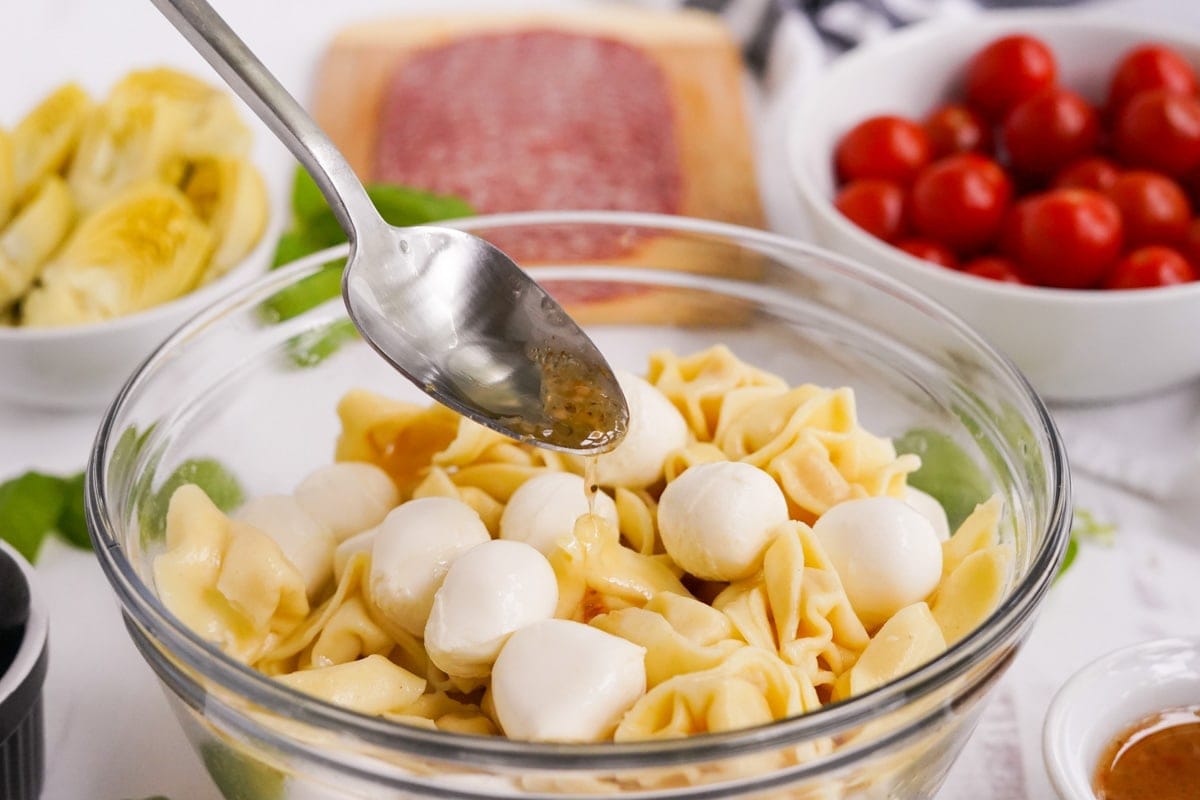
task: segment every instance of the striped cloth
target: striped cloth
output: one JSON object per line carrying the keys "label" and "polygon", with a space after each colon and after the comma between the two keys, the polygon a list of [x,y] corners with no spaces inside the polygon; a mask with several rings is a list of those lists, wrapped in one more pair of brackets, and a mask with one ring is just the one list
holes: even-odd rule
{"label": "striped cloth", "polygon": [[720,14],[743,46],[747,64],[759,74],[768,73],[773,62],[801,42],[819,40],[829,54],[840,52],[899,27],[937,17],[960,16],[982,8],[1029,6],[1067,5],[1079,0],[683,0],[683,5]]}

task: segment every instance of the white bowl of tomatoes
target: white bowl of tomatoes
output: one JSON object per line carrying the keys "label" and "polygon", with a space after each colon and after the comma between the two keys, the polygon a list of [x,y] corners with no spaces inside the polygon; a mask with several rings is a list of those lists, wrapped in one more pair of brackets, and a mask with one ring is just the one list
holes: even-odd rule
{"label": "white bowl of tomatoes", "polygon": [[1109,401],[1144,394],[1200,378],[1200,90],[1200,36],[1080,11],[1000,11],[916,26],[842,56],[811,86],[793,112],[788,142],[792,172],[815,236],[822,244],[905,280],[950,307],[1014,359],[1047,398],[1073,402]]}

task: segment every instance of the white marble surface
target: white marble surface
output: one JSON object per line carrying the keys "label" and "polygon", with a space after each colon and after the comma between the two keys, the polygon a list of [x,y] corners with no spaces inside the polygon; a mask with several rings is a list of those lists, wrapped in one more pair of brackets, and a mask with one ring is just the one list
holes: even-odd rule
{"label": "white marble surface", "polygon": [[[984,721],[939,797],[943,800],[1017,800],[1052,796],[1040,756],[1040,731],[1045,708],[1056,688],[1080,665],[1120,645],[1165,635],[1197,633],[1199,620],[1200,524],[1196,461],[1200,432],[1200,387],[1192,386],[1158,397],[1106,408],[1054,410],[1076,461],[1075,482],[1078,504],[1120,527],[1112,547],[1085,546],[1072,572],[1053,589],[1031,638],[996,691]],[[129,642],[113,596],[91,556],[51,542],[37,564],[51,613],[51,666],[46,688],[48,771],[45,800],[119,800],[162,794],[176,800],[214,800],[218,797],[167,708],[154,679]],[[99,91],[129,66],[164,62],[205,69],[145,0],[39,0],[19,3],[8,1],[0,9],[0,69],[11,78],[0,83],[0,124],[10,124],[13,110],[24,108],[49,86],[72,77]],[[386,0],[225,0],[216,4],[290,87],[301,93],[327,34],[340,23],[415,6]],[[59,414],[0,406],[0,478],[34,468],[65,474],[82,468],[100,413]],[[1111,3],[1120,12],[1167,18],[1200,29],[1200,5],[1167,0]],[[767,167],[763,179],[773,222],[783,230],[801,230],[789,191]],[[288,159],[260,128],[257,154],[279,198],[288,180]],[[770,162],[774,145],[768,124],[761,161]]]}

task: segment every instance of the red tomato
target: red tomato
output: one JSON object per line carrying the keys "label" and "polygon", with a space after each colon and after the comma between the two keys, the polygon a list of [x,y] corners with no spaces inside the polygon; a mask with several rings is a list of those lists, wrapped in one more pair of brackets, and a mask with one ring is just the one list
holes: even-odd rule
{"label": "red tomato", "polygon": [[1105,193],[1117,180],[1119,173],[1118,167],[1106,158],[1094,156],[1078,161],[1068,166],[1056,176],[1052,184],[1053,188],[1082,188]]}
{"label": "red tomato", "polygon": [[1186,174],[1176,178],[1177,182],[1185,192],[1193,208],[1200,208],[1200,170],[1194,170]]}
{"label": "red tomato", "polygon": [[906,239],[895,245],[900,249],[918,258],[952,269],[957,269],[959,264],[958,260],[954,253],[944,245],[927,239]]}
{"label": "red tomato", "polygon": [[966,70],[966,96],[968,104],[990,121],[997,123],[1017,104],[1055,82],[1057,69],[1053,54],[1043,42],[1028,35],[1011,35],[996,40],[979,51],[968,64]]}
{"label": "red tomato", "polygon": [[1100,124],[1098,116],[1086,100],[1074,92],[1058,87],[1049,87],[1016,105],[1007,116],[1001,131],[1001,139],[1014,170],[1027,176],[1048,177],[1072,162],[1093,152],[1099,140]]}
{"label": "red tomato", "polygon": [[1017,265],[1009,259],[998,256],[984,256],[970,261],[962,268],[962,272],[980,277],[1001,282],[1026,285],[1027,283],[1018,272]]}
{"label": "red tomato", "polygon": [[846,133],[838,144],[835,153],[836,168],[840,179],[844,182],[860,179],[873,179],[892,180],[904,184],[908,184],[931,159],[930,143],[922,127],[915,122],[895,116],[876,116],[863,121]]}
{"label": "red tomato", "polygon": [[1135,289],[1161,287],[1191,282],[1197,280],[1197,272],[1183,256],[1171,248],[1160,246],[1147,246],[1134,251],[1119,261],[1106,278],[1103,284],[1104,289]]}
{"label": "red tomato", "polygon": [[861,228],[877,238],[891,242],[903,235],[905,193],[898,184],[889,181],[865,179],[855,181],[841,188],[835,200],[835,205],[844,215]]}
{"label": "red tomato", "polygon": [[957,253],[964,254],[979,251],[992,243],[999,231],[1012,196],[1012,184],[1005,172],[992,160],[972,152],[947,157],[936,162],[921,172],[914,184],[910,201],[912,222],[916,230],[926,237],[939,241]]}
{"label": "red tomato", "polygon": [[1195,268],[1200,269],[1200,218],[1192,220],[1189,224],[1187,233],[1182,246],[1182,252],[1185,256]]}
{"label": "red tomato", "polygon": [[1129,51],[1118,64],[1111,81],[1108,95],[1107,108],[1114,113],[1118,112],[1125,103],[1135,95],[1145,91],[1164,89],[1183,94],[1196,95],[1198,86],[1196,75],[1190,64],[1180,55],[1170,48],[1160,45],[1146,44]]}
{"label": "red tomato", "polygon": [[1200,99],[1164,90],[1154,90],[1137,94],[1127,102],[1117,117],[1114,129],[1114,141],[1118,154],[1128,165],[1152,169],[1177,178],[1200,166]]}
{"label": "red tomato", "polygon": [[1066,288],[1087,288],[1097,285],[1119,256],[1122,242],[1122,221],[1117,207],[1104,195],[1085,189],[1057,189],[1026,198],[1015,206],[1006,221],[1002,242],[1006,254],[1017,262],[1026,278],[1039,285]]}
{"label": "red tomato", "polygon": [[1165,176],[1154,172],[1134,170],[1122,174],[1106,194],[1116,204],[1122,216],[1125,246],[1131,249],[1146,244],[1177,244],[1186,236],[1191,213],[1187,197],[1178,184]]}
{"label": "red tomato", "polygon": [[924,128],[931,144],[934,159],[962,152],[977,152],[988,154],[992,149],[992,137],[990,125],[966,105],[950,104],[941,107],[929,115],[924,122]]}

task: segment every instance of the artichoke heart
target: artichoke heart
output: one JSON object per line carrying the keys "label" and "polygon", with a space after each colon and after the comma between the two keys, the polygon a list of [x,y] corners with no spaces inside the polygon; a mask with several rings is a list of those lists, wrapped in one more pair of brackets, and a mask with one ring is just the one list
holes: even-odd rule
{"label": "artichoke heart", "polygon": [[115,85],[109,96],[109,103],[137,102],[152,99],[169,103],[187,117],[185,132],[179,142],[179,154],[188,159],[216,156],[236,157],[248,154],[251,144],[251,131],[242,120],[234,102],[228,94],[190,75],[170,68],[162,67],[131,72]]}
{"label": "artichoke heart", "polygon": [[202,278],[202,282],[208,282],[224,274],[246,256],[258,242],[266,226],[268,215],[268,197],[262,176],[254,166],[245,160],[226,158],[206,158],[194,162],[183,186],[184,192],[203,219],[208,223],[216,238],[216,245],[208,267]]}
{"label": "artichoke heart", "polygon": [[16,201],[16,186],[15,165],[12,136],[0,128],[0,228],[10,219]]}
{"label": "artichoke heart", "polygon": [[145,180],[158,180],[173,184],[183,170],[183,163],[178,154],[188,121],[186,113],[176,105],[150,97],[114,101],[110,100],[98,107],[88,121],[68,175],[68,181],[80,208],[85,212],[94,211],[126,188]]}
{"label": "artichoke heart", "polygon": [[22,306],[23,323],[32,326],[54,326],[96,322],[139,311],[178,297],[196,287],[213,247],[213,237],[183,194],[169,185],[150,183],[133,187],[82,221],[65,244],[61,253],[44,269],[39,287],[30,292]]}
{"label": "artichoke heart", "polygon": [[74,206],[66,183],[56,175],[51,175],[40,184],[32,198],[0,235],[0,309],[5,308],[23,295],[33,283],[43,265],[63,241],[74,222]]}
{"label": "artichoke heart", "polygon": [[61,87],[47,97],[16,125],[13,131],[12,138],[15,191],[18,199],[24,198],[42,178],[52,173],[60,172],[71,158],[92,105],[87,93],[76,84],[70,83]]}

